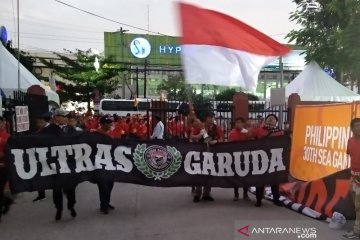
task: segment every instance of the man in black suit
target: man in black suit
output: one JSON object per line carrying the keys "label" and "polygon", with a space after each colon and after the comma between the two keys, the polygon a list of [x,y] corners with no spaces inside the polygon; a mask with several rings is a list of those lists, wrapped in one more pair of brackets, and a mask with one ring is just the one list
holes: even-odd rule
{"label": "man in black suit", "polygon": [[[75,212],[74,206],[76,202],[75,195],[75,191],[76,185],[64,188],[59,186],[55,186],[53,190],[53,201],[55,206],[57,210],[55,220],[59,220],[62,218],[63,202],[63,191],[68,201],[67,205],[69,210],[72,217],[76,217],[77,215],[76,210]],[[43,129],[40,133],[43,134],[58,136],[62,136],[64,133],[64,128],[67,123],[67,114],[69,113],[62,109],[55,109],[54,115],[52,123]]]}

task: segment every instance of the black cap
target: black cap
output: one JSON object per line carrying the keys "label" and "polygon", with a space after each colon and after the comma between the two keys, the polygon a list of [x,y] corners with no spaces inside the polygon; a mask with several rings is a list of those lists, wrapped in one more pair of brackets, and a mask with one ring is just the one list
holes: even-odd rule
{"label": "black cap", "polygon": [[111,116],[109,115],[105,115],[101,117],[100,120],[100,124],[109,124],[113,122],[113,120]]}
{"label": "black cap", "polygon": [[48,122],[52,119],[53,115],[51,112],[46,112],[41,114],[36,118],[41,119],[42,119],[46,121],[47,122]]}

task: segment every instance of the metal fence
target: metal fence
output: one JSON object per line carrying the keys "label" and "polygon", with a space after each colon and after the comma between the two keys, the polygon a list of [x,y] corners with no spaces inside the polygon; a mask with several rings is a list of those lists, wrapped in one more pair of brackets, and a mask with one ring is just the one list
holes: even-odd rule
{"label": "metal fence", "polygon": [[[151,119],[151,116],[157,115],[160,116],[165,127],[165,138],[171,140],[176,140],[187,139],[190,133],[190,129],[193,123],[193,118],[192,120],[189,114],[190,109],[189,107],[189,103],[184,101],[168,101],[159,106],[156,106],[156,101],[148,105],[151,106],[147,111],[147,119]],[[207,112],[212,112],[215,116],[215,121],[217,125],[221,126],[224,132],[224,137],[226,141],[230,132],[234,125],[233,118],[234,106],[232,101],[209,101],[211,100],[193,104],[196,117],[201,121],[203,121]],[[249,106],[248,124],[250,127],[254,127],[258,126],[258,123],[264,120],[268,114],[275,114],[279,120],[279,127],[283,129],[283,123],[288,121],[287,116],[288,111],[287,106],[279,107],[268,107],[265,101],[249,101]],[[148,121],[149,137],[154,126],[150,121]]]}
{"label": "metal fence", "polygon": [[287,105],[283,106],[272,106],[274,107],[269,106],[267,102],[265,101],[249,101],[249,119],[255,119],[260,121],[266,118],[267,115],[272,114],[276,115],[278,117],[279,121],[280,128],[284,128],[283,127],[284,122],[288,122],[288,107]]}
{"label": "metal fence", "polygon": [[[35,126],[35,121],[36,117],[43,113],[48,111],[48,100],[47,96],[38,95],[25,93],[20,91],[14,91],[12,95],[2,99],[3,116],[6,120],[8,124],[8,131],[12,134],[16,133],[16,121],[15,106],[28,106],[29,119],[30,123],[30,132],[34,132],[36,127]],[[21,133],[22,134],[26,134],[28,131]]]}
{"label": "metal fence", "polygon": [[[188,138],[190,133],[190,129],[193,124],[193,120],[194,120],[190,111],[189,103],[185,101],[168,101],[159,106],[156,106],[156,100],[151,105],[147,112],[147,118],[151,120],[151,116],[157,115],[157,116],[161,117],[163,123],[165,127],[165,138],[168,139],[179,140]],[[201,121],[205,121],[205,115],[210,112],[215,115],[215,120],[217,125],[221,126],[224,131],[224,136],[226,140],[232,127],[232,118],[233,106],[231,102],[223,101],[204,101],[202,102],[194,103],[193,106],[196,118]],[[148,128],[151,129],[155,127],[149,122]],[[149,135],[152,133],[149,131]]]}

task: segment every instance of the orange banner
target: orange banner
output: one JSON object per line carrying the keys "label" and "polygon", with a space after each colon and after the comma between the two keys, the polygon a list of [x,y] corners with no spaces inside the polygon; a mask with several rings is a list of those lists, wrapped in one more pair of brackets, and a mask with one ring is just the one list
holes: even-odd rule
{"label": "orange banner", "polygon": [[295,110],[295,115],[293,131],[290,164],[290,173],[295,178],[304,181],[312,181],[332,174],[350,167],[350,159],[346,153],[347,143],[351,133],[350,128],[350,122],[353,116],[357,116],[357,107],[360,111],[360,106],[350,103],[345,104],[338,104],[302,106],[297,106]]}

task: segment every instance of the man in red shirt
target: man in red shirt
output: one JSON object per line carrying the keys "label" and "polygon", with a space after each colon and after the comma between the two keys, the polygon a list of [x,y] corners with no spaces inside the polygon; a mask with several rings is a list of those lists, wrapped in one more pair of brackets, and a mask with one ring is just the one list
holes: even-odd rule
{"label": "man in red shirt", "polygon": [[0,222],[3,211],[3,207],[5,199],[4,198],[4,191],[5,185],[7,181],[7,171],[5,158],[4,153],[6,143],[10,135],[6,132],[6,123],[4,118],[0,116]]}
{"label": "man in red shirt", "polygon": [[359,239],[360,233],[360,118],[353,118],[350,124],[353,135],[348,141],[347,148],[347,153],[350,157],[351,181],[351,189],[350,189],[355,207],[356,217],[354,225],[353,230],[343,235],[343,239]]}
{"label": "man in red shirt", "polygon": [[[284,132],[278,128],[277,124],[278,120],[277,116],[273,114],[269,114],[265,119],[264,125],[254,129],[252,133],[251,134],[253,138],[258,139],[264,139],[264,138],[280,136],[284,135]],[[281,202],[279,200],[280,196],[279,189],[279,185],[277,184],[275,185],[271,185],[271,189],[273,196],[273,203],[278,206],[282,206]],[[260,207],[262,204],[261,202],[263,197],[264,191],[264,186],[261,186],[256,188],[256,197],[257,201],[255,205],[256,207]]]}
{"label": "man in red shirt", "polygon": [[[208,143],[212,145],[221,142],[223,142],[224,138],[224,134],[222,129],[221,128],[221,127],[216,124],[215,123],[215,116],[212,112],[208,112],[205,116],[204,127],[206,132],[211,139]],[[195,191],[195,195],[192,201],[196,203],[200,201],[201,194],[202,196],[201,200],[206,201],[214,201],[214,198],[210,195],[211,191],[211,187],[209,186],[196,186]],[[204,136],[201,131],[199,135],[197,136],[200,136],[200,142],[204,142]]]}
{"label": "man in red shirt", "polygon": [[[229,134],[228,141],[230,142],[241,141],[250,140],[250,136],[248,130],[244,128],[245,123],[245,119],[241,117],[240,117],[236,119],[235,124],[235,128],[233,128]],[[243,187],[243,198],[244,200],[248,200],[249,199],[248,194],[248,189],[247,187]],[[234,201],[238,201],[239,197],[239,193],[238,188],[234,188]]]}

